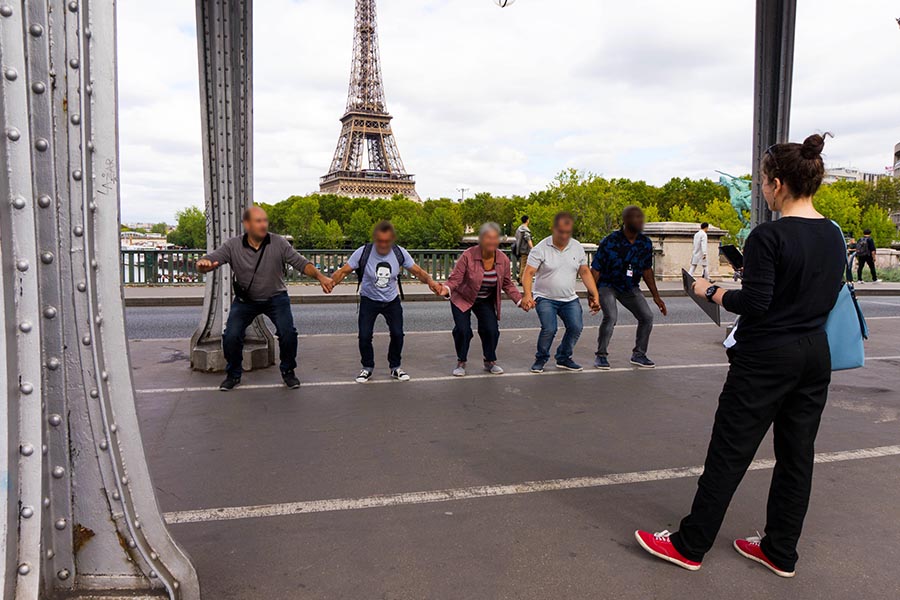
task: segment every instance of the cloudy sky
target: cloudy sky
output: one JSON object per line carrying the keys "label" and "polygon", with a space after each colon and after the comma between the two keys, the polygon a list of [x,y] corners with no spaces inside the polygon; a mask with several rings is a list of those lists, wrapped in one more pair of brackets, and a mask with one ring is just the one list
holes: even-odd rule
{"label": "cloudy sky", "polygon": [[[490,0],[379,0],[379,22],[386,95],[401,153],[422,197],[458,197],[460,187],[500,194],[524,194],[542,188],[563,168],[574,167],[610,177],[627,177],[659,184],[674,176],[713,177],[716,169],[739,174],[749,172],[752,104],[754,4],[752,0],[672,2],[668,0],[521,0],[502,10]],[[345,105],[352,46],[353,0],[257,0],[254,11],[255,201],[269,202],[318,190],[318,178],[328,170]],[[122,204],[123,222],[172,220],[177,209],[204,203],[194,3],[184,0],[118,2]],[[900,48],[899,0],[872,0],[850,4],[841,0],[800,0],[796,46],[792,138],[830,129],[837,136],[826,145],[828,163],[882,173],[900,136],[900,79],[895,75]]]}

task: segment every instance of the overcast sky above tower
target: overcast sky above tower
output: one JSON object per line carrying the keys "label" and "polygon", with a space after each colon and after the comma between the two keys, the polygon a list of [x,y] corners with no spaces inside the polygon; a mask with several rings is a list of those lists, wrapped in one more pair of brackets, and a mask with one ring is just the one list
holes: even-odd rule
{"label": "overcast sky above tower", "polygon": [[[403,159],[422,197],[458,197],[458,187],[501,194],[525,194],[541,188],[562,168],[573,167],[612,177],[627,177],[660,184],[672,177],[714,177],[716,169],[739,174],[749,172],[752,113],[754,2],[700,0],[684,3],[656,0],[626,3],[602,0],[521,0],[502,10],[490,0],[379,0],[380,42],[388,107]],[[328,170],[339,131],[349,80],[354,4],[353,0],[267,0],[254,5],[255,201],[270,202],[318,190],[318,178]],[[122,213],[123,221],[173,221],[176,209],[203,204],[203,191],[197,57],[193,1],[119,2],[119,75]],[[837,0],[799,1],[792,125],[795,140],[817,130],[835,132],[826,149],[827,164],[883,172],[900,137],[900,80],[895,76],[900,47],[897,0],[875,0],[853,4]]]}

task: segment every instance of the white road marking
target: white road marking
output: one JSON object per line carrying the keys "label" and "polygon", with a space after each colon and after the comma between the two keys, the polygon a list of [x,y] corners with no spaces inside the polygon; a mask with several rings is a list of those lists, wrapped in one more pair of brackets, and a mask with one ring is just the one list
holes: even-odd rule
{"label": "white road marking", "polygon": [[[354,510],[466,500],[493,497],[651,482],[697,477],[703,472],[703,466],[673,468],[614,474],[600,476],[534,481],[515,484],[475,486],[440,490],[378,495],[359,498],[343,498],[237,507],[229,507],[168,512],[163,515],[168,524],[183,524],[283,516],[327,512]],[[900,455],[900,445],[888,446],[816,454],[815,463],[833,463]],[[755,460],[748,469],[753,471],[768,470],[774,468],[775,460]]]}
{"label": "white road marking", "polygon": [[[565,375],[569,376],[590,375],[603,375],[612,373],[633,372],[643,370],[636,367],[621,367],[608,370],[600,370],[588,367],[580,373],[553,369],[552,361],[545,372],[541,374],[535,374],[528,371],[520,372],[508,372],[499,376],[486,373],[473,374],[461,378],[450,375],[414,378],[403,384],[390,379],[371,380],[365,384],[359,384],[351,380],[312,382],[301,383],[301,388],[340,387],[347,386],[367,386],[383,384],[410,385],[416,383],[427,383],[455,381],[459,382],[476,379],[484,379],[530,377],[543,377]],[[184,387],[158,388],[143,388],[135,390],[139,394],[172,394],[188,392],[197,392],[218,391],[218,386],[202,386],[194,387],[186,386]],[[727,367],[729,363],[703,363],[699,364],[658,365],[653,371],[723,368]],[[243,384],[235,391],[246,390],[277,389],[285,387],[281,382],[270,384]],[[900,360],[899,356],[867,357],[866,361],[875,361]]]}

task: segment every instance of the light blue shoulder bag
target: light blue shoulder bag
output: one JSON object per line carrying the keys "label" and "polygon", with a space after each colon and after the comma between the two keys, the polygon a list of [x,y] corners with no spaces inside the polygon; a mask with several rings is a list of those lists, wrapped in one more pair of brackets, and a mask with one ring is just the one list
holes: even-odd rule
{"label": "light blue shoulder bag", "polygon": [[[869,331],[863,314],[857,300],[854,287],[851,282],[846,281],[842,285],[836,304],[830,313],[825,325],[831,354],[832,370],[837,371],[859,368],[865,366],[865,359],[864,340],[868,339]],[[835,222],[836,227],[840,230],[840,226]]]}

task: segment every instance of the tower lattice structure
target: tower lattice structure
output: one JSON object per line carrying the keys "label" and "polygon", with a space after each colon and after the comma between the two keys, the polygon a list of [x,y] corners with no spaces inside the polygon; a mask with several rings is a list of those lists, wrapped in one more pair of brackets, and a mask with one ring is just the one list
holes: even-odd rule
{"label": "tower lattice structure", "polygon": [[399,194],[418,200],[414,176],[406,172],[391,126],[392,116],[387,112],[382,77],[377,29],[376,0],[356,0],[354,48],[348,99],[345,114],[341,119],[342,128],[330,170],[320,181],[320,191],[354,197],[390,197]]}

